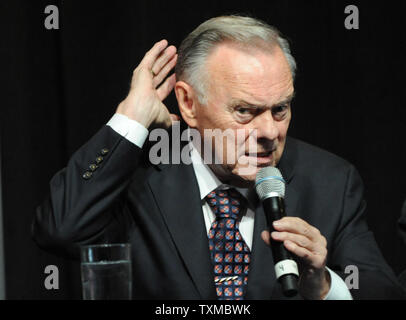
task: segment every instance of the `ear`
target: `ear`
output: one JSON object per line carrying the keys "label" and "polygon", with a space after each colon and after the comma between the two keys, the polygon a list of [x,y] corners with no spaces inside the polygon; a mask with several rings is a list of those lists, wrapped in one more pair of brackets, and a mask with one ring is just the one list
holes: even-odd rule
{"label": "ear", "polygon": [[197,96],[193,88],[188,84],[182,81],[178,81],[175,85],[175,92],[180,112],[184,120],[190,128],[195,128],[197,123],[196,118],[196,113],[197,115],[196,109],[198,106],[198,101]]}

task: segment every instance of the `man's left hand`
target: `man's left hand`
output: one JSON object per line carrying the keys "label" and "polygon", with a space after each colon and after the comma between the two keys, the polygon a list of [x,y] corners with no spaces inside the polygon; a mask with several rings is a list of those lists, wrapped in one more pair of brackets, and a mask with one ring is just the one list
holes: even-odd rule
{"label": "man's left hand", "polygon": [[[302,296],[307,299],[323,299],[329,291],[331,282],[329,274],[325,267],[327,255],[327,242],[325,237],[321,234],[319,230],[298,217],[285,217],[273,223],[273,227],[276,231],[271,233],[272,240],[283,241],[285,248],[299,258],[299,267],[300,271],[299,286],[299,291]],[[263,231],[261,235],[262,239],[270,246],[270,235],[268,231]]]}

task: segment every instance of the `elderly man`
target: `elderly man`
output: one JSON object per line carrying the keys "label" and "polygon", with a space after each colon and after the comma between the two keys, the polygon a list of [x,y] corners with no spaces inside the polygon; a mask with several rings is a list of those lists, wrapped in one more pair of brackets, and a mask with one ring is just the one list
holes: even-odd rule
{"label": "elderly man", "polygon": [[[50,196],[38,209],[33,225],[34,238],[40,246],[50,249],[72,248],[79,245],[106,242],[130,242],[132,246],[134,291],[135,298],[168,299],[279,299],[284,297],[275,277],[273,256],[269,246],[270,237],[282,243],[300,264],[299,296],[308,299],[399,298],[403,293],[393,273],[382,257],[365,220],[365,203],[362,197],[362,183],[354,167],[336,156],[287,136],[291,115],[291,103],[294,93],[295,61],[290,52],[288,44],[274,28],[253,18],[236,16],[224,16],[208,20],[195,29],[181,44],[179,52],[165,40],[156,43],[134,71],[129,95],[119,105],[113,118],[88,142],[72,156],[66,168],[54,176],[50,184]],[[205,163],[195,141],[189,143],[191,164],[175,163],[151,165],[145,145],[150,129],[159,127],[168,128],[177,117],[171,114],[162,102],[174,88],[181,115],[188,127],[200,133],[200,142],[206,150],[205,131],[212,129],[239,131],[245,133],[233,149],[227,144],[214,143],[211,153],[224,156],[221,163]],[[257,171],[263,166],[278,166],[286,181],[286,217],[274,223],[275,232],[269,235],[261,206],[252,189]],[[347,265],[356,271],[350,293],[345,282]],[[176,64],[176,74],[166,77]],[[230,162],[231,148],[234,160]]]}

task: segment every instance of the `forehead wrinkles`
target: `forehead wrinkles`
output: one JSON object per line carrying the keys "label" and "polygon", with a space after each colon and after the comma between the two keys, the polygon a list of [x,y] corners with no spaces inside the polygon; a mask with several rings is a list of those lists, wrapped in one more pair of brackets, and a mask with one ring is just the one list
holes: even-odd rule
{"label": "forehead wrinkles", "polygon": [[[267,81],[263,79],[259,79],[259,81],[234,81],[234,84],[232,87],[231,94],[241,96],[241,98],[248,97],[254,99],[254,103],[257,100],[262,103],[267,104],[275,102],[289,95],[293,90],[292,86],[292,82],[288,76],[287,76],[280,79],[280,81],[273,81],[271,80]],[[232,85],[233,81],[230,81]]]}
{"label": "forehead wrinkles", "polygon": [[210,91],[210,96],[215,95],[223,97],[236,94],[259,99],[273,100],[279,98],[286,93],[292,85],[292,79],[289,66],[282,52],[279,48],[270,53],[266,53],[254,49],[249,52],[235,47],[224,45],[220,45],[209,57],[207,63],[207,67],[210,77],[209,89]]}

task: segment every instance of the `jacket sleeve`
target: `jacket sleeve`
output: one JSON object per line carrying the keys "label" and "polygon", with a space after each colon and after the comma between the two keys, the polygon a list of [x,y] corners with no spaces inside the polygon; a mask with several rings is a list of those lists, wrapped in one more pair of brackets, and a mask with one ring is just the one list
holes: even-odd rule
{"label": "jacket sleeve", "polygon": [[126,241],[127,231],[132,222],[131,216],[122,199],[123,192],[130,181],[133,173],[141,161],[142,149],[133,144],[108,126],[104,127],[73,155],[64,169],[54,175],[50,182],[50,190],[48,198],[37,208],[32,225],[32,236],[34,240],[40,247],[52,252],[77,257],[79,253],[78,246],[91,243],[116,242]]}
{"label": "jacket sleeve", "polygon": [[406,299],[406,293],[400,285],[394,273],[386,262],[380,251],[372,233],[368,228],[366,220],[366,204],[363,198],[363,186],[361,178],[355,168],[351,166],[348,172],[346,186],[342,202],[342,218],[330,255],[329,263],[334,271],[344,279],[354,299]]}

